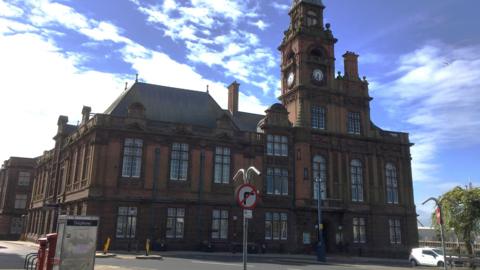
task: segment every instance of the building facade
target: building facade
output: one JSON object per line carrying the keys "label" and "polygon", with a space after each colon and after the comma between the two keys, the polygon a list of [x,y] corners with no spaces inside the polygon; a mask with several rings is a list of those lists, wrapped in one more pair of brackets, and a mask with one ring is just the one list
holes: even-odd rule
{"label": "building facade", "polygon": [[33,183],[33,178],[35,166],[35,159],[15,157],[12,157],[5,161],[0,169],[0,239],[19,240],[22,234],[28,207],[31,197],[31,191]]}
{"label": "building facade", "polygon": [[407,133],[385,131],[374,125],[370,118],[370,100],[367,80],[359,78],[357,55],[351,52],[344,54],[345,74],[335,74],[334,46],[336,42],[329,25],[323,23],[324,6],[320,0],[295,0],[290,11],[291,23],[280,46],[282,91],[279,104],[272,105],[263,116],[238,111],[239,84],[235,82],[228,87],[228,110],[223,110],[208,93],[137,82],[122,94],[105,112],[92,115],[89,107],[83,107],[81,123],[77,126],[68,125],[68,117],[59,116],[54,148],[38,159],[27,225],[27,235],[31,240],[55,230],[57,214],[100,216],[99,245],[109,236],[115,249],[141,248],[149,237],[155,246],[173,249],[199,249],[232,250],[242,242],[242,210],[235,204],[234,193],[240,182],[231,178],[241,168],[255,166],[263,174],[253,177],[253,184],[260,190],[260,198],[248,230],[250,246],[269,252],[312,253],[317,237],[317,198],[321,199],[323,215],[323,234],[328,252],[361,255],[399,257],[407,255],[411,247],[419,244],[411,172],[410,142]]}

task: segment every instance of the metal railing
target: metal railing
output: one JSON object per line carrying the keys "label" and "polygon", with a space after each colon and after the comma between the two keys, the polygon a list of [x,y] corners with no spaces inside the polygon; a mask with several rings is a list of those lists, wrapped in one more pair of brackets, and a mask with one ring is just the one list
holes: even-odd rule
{"label": "metal railing", "polygon": [[[465,245],[465,243],[461,242],[445,242],[445,247],[448,249],[456,250],[459,246],[461,250],[466,250]],[[424,247],[441,247],[441,242],[439,241],[430,241],[420,240],[419,242],[419,246]],[[476,252],[480,251],[480,243],[476,243],[473,247]]]}
{"label": "metal railing", "polygon": [[38,253],[30,253],[26,255],[24,263],[24,269],[29,270],[35,270],[38,258]]}

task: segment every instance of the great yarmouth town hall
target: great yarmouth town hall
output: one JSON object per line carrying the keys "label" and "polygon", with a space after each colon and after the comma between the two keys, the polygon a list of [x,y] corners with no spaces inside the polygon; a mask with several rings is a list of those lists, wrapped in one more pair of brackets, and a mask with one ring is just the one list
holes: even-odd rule
{"label": "great yarmouth town hall", "polygon": [[253,181],[261,195],[248,230],[249,247],[252,251],[312,253],[317,240],[317,199],[321,200],[323,215],[323,231],[327,252],[366,256],[403,257],[418,243],[417,223],[412,183],[409,134],[383,130],[371,121],[369,86],[367,80],[359,77],[357,55],[350,51],[343,55],[345,71],[336,74],[334,52],[337,40],[323,18],[324,6],[321,0],[295,0],[289,13],[291,21],[279,47],[281,54],[281,95],[278,103],[268,108],[262,116],[238,111],[240,85],[236,81],[228,87],[228,109],[222,109],[208,93],[137,82],[120,95],[103,113],[91,114],[91,108],[84,106],[81,124],[70,125],[66,116],[58,117],[58,130],[54,133],[54,147],[35,159],[33,181],[22,233],[25,238],[32,240],[55,230],[57,214],[100,216],[99,248],[109,236],[112,241],[112,249],[143,249],[147,238],[152,240],[154,249],[231,251],[242,242],[242,212],[232,195],[241,181],[233,182],[232,177],[239,169],[254,166],[261,171],[261,175],[253,177]]}

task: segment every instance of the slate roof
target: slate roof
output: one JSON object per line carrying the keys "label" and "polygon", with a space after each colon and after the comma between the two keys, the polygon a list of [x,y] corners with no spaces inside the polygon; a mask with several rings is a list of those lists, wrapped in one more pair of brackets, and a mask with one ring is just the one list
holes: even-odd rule
{"label": "slate roof", "polygon": [[128,108],[130,104],[137,102],[142,104],[145,108],[146,118],[150,120],[174,123],[178,123],[201,126],[211,128],[215,128],[217,119],[225,114],[229,115],[240,130],[256,132],[257,123],[265,116],[241,112],[237,113],[233,116],[227,111],[222,109],[208,93],[204,92],[183,89],[144,83],[140,82],[136,82],[131,88],[123,93],[104,113],[115,116],[126,117],[128,113]]}
{"label": "slate roof", "polygon": [[[264,117],[265,119],[265,115],[261,115],[249,113],[241,112],[236,112],[232,117],[235,123],[239,128],[241,130],[255,132],[257,131],[257,126],[260,120],[261,121]],[[226,112],[229,114],[228,109]]]}

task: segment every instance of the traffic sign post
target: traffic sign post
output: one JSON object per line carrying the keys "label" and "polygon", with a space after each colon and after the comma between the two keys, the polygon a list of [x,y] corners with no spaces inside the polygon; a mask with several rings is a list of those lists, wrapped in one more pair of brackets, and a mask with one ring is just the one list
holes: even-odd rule
{"label": "traffic sign post", "polygon": [[243,258],[244,270],[248,269],[247,268],[248,241],[248,220],[253,218],[253,210],[257,203],[258,197],[258,193],[255,187],[250,184],[246,183],[238,187],[236,194],[236,198],[238,205],[243,209]]}

